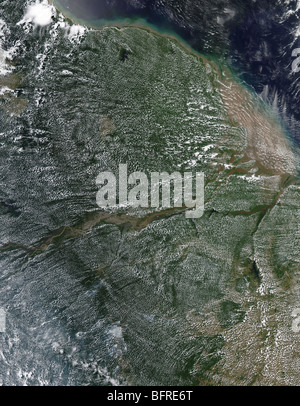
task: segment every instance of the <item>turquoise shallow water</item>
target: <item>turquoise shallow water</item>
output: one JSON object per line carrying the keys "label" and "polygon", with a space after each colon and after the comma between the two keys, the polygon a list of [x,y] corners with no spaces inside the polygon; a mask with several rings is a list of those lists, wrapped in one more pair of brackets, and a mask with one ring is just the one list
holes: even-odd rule
{"label": "turquoise shallow water", "polygon": [[54,0],[54,4],[62,10],[71,18],[84,25],[99,27],[110,24],[126,25],[131,24],[151,27],[163,33],[175,34],[193,49],[205,55],[209,54],[234,68],[238,76],[256,91],[267,102],[272,105],[284,121],[286,127],[292,138],[300,145],[300,109],[297,96],[299,92],[299,83],[297,75],[291,75],[292,53],[293,49],[300,46],[299,39],[295,34],[298,27],[299,10],[296,1],[290,1],[288,5],[280,0],[272,2],[265,0],[258,2],[251,0],[201,0],[181,2],[166,2],[162,3],[156,0],[141,0],[137,2],[132,2],[128,0],[116,0],[112,2],[105,0]]}
{"label": "turquoise shallow water", "polygon": [[[229,59],[225,57],[226,49],[225,45],[222,53],[216,46],[215,53],[209,52],[208,54],[205,50],[199,49],[200,45],[198,42],[194,41],[182,30],[178,33],[175,26],[170,24],[165,16],[165,19],[153,12],[153,8],[150,5],[151,1],[148,2],[148,6],[140,9],[128,6],[124,0],[114,2],[112,6],[104,1],[94,0],[54,0],[54,5],[73,21],[75,21],[80,24],[96,28],[101,28],[107,26],[136,26],[153,30],[158,33],[174,37],[186,48],[190,50],[194,53],[207,58],[215,63],[222,72],[224,67],[229,68],[235,80],[248,88],[251,92],[256,93],[255,86],[250,82],[245,81],[239,70],[231,64]],[[260,100],[260,108],[266,112],[272,120],[281,126],[288,139],[298,152],[299,143],[296,136],[298,132],[296,123],[292,123],[292,129],[289,123],[278,112],[278,110],[272,110],[272,106],[268,107],[267,100]]]}
{"label": "turquoise shallow water", "polygon": [[[7,385],[185,385],[286,385],[299,383],[298,350],[300,337],[291,330],[293,319],[292,310],[299,307],[299,236],[299,184],[274,176],[255,176],[251,163],[240,161],[245,139],[243,129],[230,125],[212,71],[182,49],[178,42],[168,40],[161,35],[149,35],[145,30],[123,29],[90,30],[79,39],[70,36],[69,27],[58,28],[55,20],[49,27],[22,26],[17,24],[26,11],[24,0],[15,0],[13,7],[0,1],[0,15],[10,28],[6,33],[5,43],[9,46],[19,43],[14,71],[23,81],[21,87],[13,75],[0,80],[14,79],[19,89],[2,97],[0,109],[0,165],[1,169],[0,232],[0,307],[7,311],[6,335],[0,335],[0,383]],[[99,215],[96,205],[96,176],[107,169],[116,173],[119,162],[131,162],[130,172],[137,168],[143,171],[190,169],[205,171],[207,179],[205,215],[194,224],[179,213],[145,220],[140,228],[135,212],[125,217],[117,212],[107,221]],[[11,108],[26,99],[27,107],[17,115],[10,115]],[[248,103],[244,115],[251,115],[254,103]],[[126,61],[122,57],[124,49],[129,52]],[[205,46],[198,51],[209,53]]]}
{"label": "turquoise shallow water", "polygon": [[166,27],[171,26],[168,22],[166,18],[164,18],[157,13],[153,13],[151,5],[152,2],[145,2],[142,8],[137,8],[129,4],[125,1],[114,1],[112,4],[103,0],[54,0],[55,4],[63,8],[76,17],[89,22],[93,22],[99,20],[105,20],[132,19],[138,18],[147,20],[149,23]]}
{"label": "turquoise shallow water", "polygon": [[147,18],[145,13],[140,14],[130,13],[107,13],[102,14],[98,12],[92,14],[90,11],[85,8],[86,5],[84,1],[79,5],[79,1],[75,2],[71,2],[67,0],[59,0],[61,1],[54,0],[53,2],[56,7],[64,13],[64,15],[77,23],[95,28],[100,28],[111,25],[123,26],[134,25],[139,27],[150,28],[162,34],[166,34],[174,36],[179,40],[185,43],[186,46],[192,48],[185,40],[182,36],[178,35],[170,25],[160,19],[156,20]]}

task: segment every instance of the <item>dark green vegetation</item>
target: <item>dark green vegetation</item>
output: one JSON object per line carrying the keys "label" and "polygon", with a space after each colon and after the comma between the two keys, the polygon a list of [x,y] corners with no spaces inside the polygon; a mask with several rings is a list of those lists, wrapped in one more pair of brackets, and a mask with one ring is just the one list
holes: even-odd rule
{"label": "dark green vegetation", "polygon": [[[297,359],[300,337],[291,331],[291,310],[299,305],[299,182],[296,178],[295,162],[287,144],[283,154],[290,161],[285,165],[275,146],[270,161],[262,154],[261,139],[253,140],[259,126],[267,133],[275,126],[278,138],[284,139],[283,130],[267,111],[258,116],[259,104],[255,97],[241,88],[227,71],[187,50],[175,40],[136,28],[107,28],[100,31],[89,31],[80,43],[70,42],[62,32],[54,39],[40,70],[35,57],[39,51],[33,41],[27,45],[32,56],[23,72],[23,84],[28,102],[26,110],[10,117],[1,103],[3,141],[0,152],[2,174],[6,185],[1,215],[3,223],[1,258],[7,284],[14,282],[11,291],[3,289],[2,294],[9,304],[11,317],[16,325],[25,317],[20,339],[9,356],[15,364],[13,372],[21,362],[23,375],[14,377],[15,381],[34,383],[44,380],[56,383],[95,384],[115,383],[177,385],[279,384],[298,383]],[[119,163],[128,163],[130,171],[204,171],[206,176],[206,205],[204,217],[194,222],[187,220],[183,211],[156,214],[139,210],[114,210],[108,215],[97,210],[95,180],[99,172],[109,170],[117,173]],[[32,341],[38,342],[34,361],[28,361],[23,345],[31,346]],[[235,110],[234,105],[240,93],[246,92],[246,101]],[[24,372],[34,372],[29,379]]]}

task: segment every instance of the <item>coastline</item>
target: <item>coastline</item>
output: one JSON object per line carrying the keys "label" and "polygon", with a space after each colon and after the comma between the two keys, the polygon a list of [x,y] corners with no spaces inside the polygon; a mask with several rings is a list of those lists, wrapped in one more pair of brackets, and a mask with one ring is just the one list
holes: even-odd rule
{"label": "coastline", "polygon": [[135,28],[143,30],[152,34],[168,38],[175,41],[185,50],[192,54],[196,57],[205,61],[208,62],[204,54],[200,54],[189,45],[185,40],[175,33],[171,33],[160,29],[156,26],[152,25],[141,18],[107,20],[103,19],[94,21],[98,23],[93,24],[90,22],[77,17],[72,14],[62,6],[58,0],[48,0],[49,4],[54,6],[59,12],[63,14],[65,18],[73,24],[82,25],[88,28],[98,30],[102,30],[109,27],[112,28],[122,29],[125,28]]}
{"label": "coastline", "polygon": [[[142,30],[153,35],[166,38],[176,43],[182,50],[196,58],[199,62],[211,66],[216,72],[218,77],[216,82],[222,97],[225,109],[227,109],[228,119],[237,119],[237,123],[248,131],[248,146],[245,152],[251,159],[256,159],[261,169],[266,172],[273,171],[278,174],[283,174],[288,173],[296,177],[299,172],[299,159],[296,158],[296,154],[299,154],[299,148],[291,138],[280,117],[275,116],[271,108],[268,104],[264,103],[254,90],[240,79],[229,66],[225,65],[211,55],[201,54],[190,46],[184,39],[174,33],[164,32],[140,18],[134,19],[97,20],[95,25],[82,19],[78,18],[65,9],[58,0],[48,0],[49,4],[55,7],[71,24],[80,25],[91,29],[100,31],[109,28],[113,28],[120,30],[131,28]],[[230,89],[228,94],[233,95],[235,99],[245,100],[245,97],[249,101],[254,98],[255,106],[253,107],[254,117],[258,118],[263,118],[264,124],[268,123],[268,131],[269,135],[267,137],[259,138],[253,133],[250,123],[238,118],[237,106],[233,106],[227,101],[226,92],[224,94],[224,88]],[[272,152],[272,134],[275,134],[275,148]],[[257,116],[257,105],[263,103],[263,107]],[[269,150],[272,157],[271,161],[266,159]],[[287,161],[286,157],[288,157],[289,163]],[[263,152],[259,151],[260,147]],[[233,87],[235,89],[232,94]]]}

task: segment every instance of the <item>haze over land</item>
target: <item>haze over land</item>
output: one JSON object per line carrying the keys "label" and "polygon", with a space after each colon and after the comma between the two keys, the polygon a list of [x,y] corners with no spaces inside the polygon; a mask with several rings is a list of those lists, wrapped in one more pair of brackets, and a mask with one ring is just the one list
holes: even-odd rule
{"label": "haze over land", "polygon": [[[0,253],[1,268],[0,305],[7,313],[7,331],[0,339],[4,362],[0,366],[0,376],[4,385],[104,385],[109,384],[168,385],[297,385],[299,381],[299,334],[293,330],[293,311],[299,307],[299,203],[298,152],[278,113],[242,83],[220,56],[198,54],[178,39],[150,29],[134,27],[108,27],[98,30],[72,25],[57,10],[42,3],[48,10],[42,21],[32,4],[17,0],[17,7],[4,0],[0,5],[3,22],[2,52],[10,52],[11,57],[1,61],[0,91],[1,238]],[[184,210],[129,210],[117,208],[100,212],[96,204],[96,176],[103,171],[118,172],[119,163],[128,163],[130,171],[205,172],[205,215],[197,221],[186,220]]]}

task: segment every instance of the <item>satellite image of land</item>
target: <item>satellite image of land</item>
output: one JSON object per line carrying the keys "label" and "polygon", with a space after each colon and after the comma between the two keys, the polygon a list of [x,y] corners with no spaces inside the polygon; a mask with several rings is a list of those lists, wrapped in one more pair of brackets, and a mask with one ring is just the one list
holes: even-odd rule
{"label": "satellite image of land", "polygon": [[[300,386],[300,0],[0,0],[0,380],[2,386]],[[202,174],[192,192],[195,201],[198,192],[199,210],[188,203],[188,174]],[[168,192],[163,183],[153,184],[156,175],[177,174]],[[160,204],[159,191],[169,198],[169,204]],[[186,194],[176,197],[176,184]]]}

